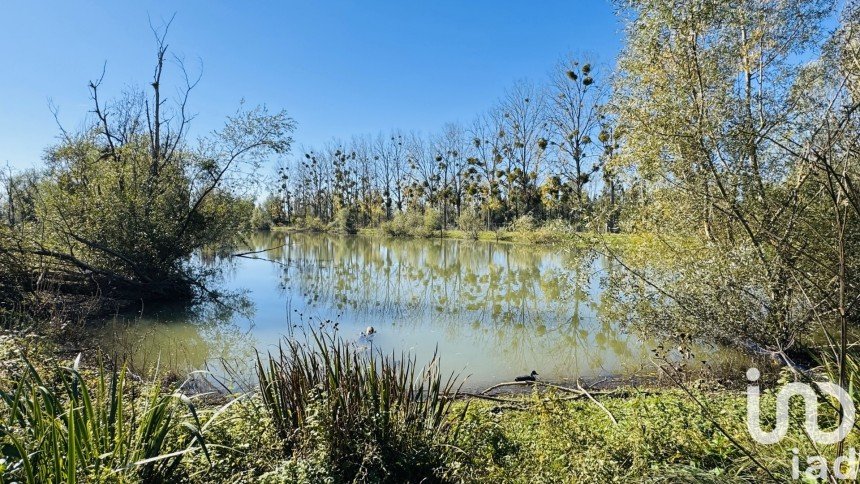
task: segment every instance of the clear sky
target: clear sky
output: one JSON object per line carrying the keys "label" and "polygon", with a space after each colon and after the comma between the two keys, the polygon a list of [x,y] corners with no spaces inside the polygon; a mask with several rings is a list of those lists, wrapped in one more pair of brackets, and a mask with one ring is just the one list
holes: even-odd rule
{"label": "clear sky", "polygon": [[70,129],[79,126],[90,107],[86,83],[99,76],[106,62],[105,96],[128,86],[146,86],[151,78],[154,44],[147,17],[157,24],[176,14],[167,40],[173,53],[183,56],[191,71],[202,68],[203,78],[191,101],[191,110],[198,115],[194,128],[197,133],[213,129],[245,99],[250,104],[264,103],[272,109],[285,108],[300,124],[295,136],[297,144],[316,145],[331,139],[398,128],[428,132],[450,121],[467,122],[476,114],[490,107],[509,85],[523,77],[542,82],[560,56],[567,52],[588,53],[602,63],[612,63],[621,43],[620,29],[609,0],[553,1],[313,1],[270,2],[158,1],[136,2],[55,1],[45,2],[5,0],[0,9],[0,128],[0,166],[9,163],[18,168],[38,166],[44,148],[55,141],[58,131],[48,105],[50,100],[59,107],[61,122]]}

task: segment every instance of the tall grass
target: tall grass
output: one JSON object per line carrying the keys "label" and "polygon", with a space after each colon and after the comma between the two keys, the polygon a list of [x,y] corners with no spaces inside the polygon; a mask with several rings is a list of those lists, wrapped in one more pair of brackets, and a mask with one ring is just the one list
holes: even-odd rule
{"label": "tall grass", "polygon": [[98,370],[94,379],[83,379],[76,366],[59,368],[55,378],[48,380],[26,359],[25,370],[19,381],[8,391],[0,391],[3,408],[0,436],[7,465],[4,479],[34,483],[73,483],[81,481],[123,481],[162,482],[175,473],[183,457],[190,452],[200,450],[208,454],[200,420],[194,406],[188,398],[177,393],[165,394],[154,384],[142,395],[134,396],[139,386],[129,383],[126,370]]}
{"label": "tall grass", "polygon": [[453,375],[444,380],[435,357],[426,368],[417,367],[414,358],[386,356],[354,346],[338,337],[313,332],[305,344],[290,339],[281,345],[277,354],[258,359],[258,379],[262,398],[287,453],[307,460],[316,461],[330,470],[330,475],[337,480],[391,481],[404,482],[438,478],[438,472],[456,439],[459,419],[452,415],[452,399],[460,387],[455,387]]}

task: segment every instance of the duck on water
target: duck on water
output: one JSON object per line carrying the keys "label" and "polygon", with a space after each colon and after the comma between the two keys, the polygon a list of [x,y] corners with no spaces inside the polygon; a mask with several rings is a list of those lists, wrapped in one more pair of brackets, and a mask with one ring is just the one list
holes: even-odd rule
{"label": "duck on water", "polygon": [[536,381],[536,376],[539,376],[537,372],[533,370],[529,375],[524,375],[516,377],[514,381],[518,382],[535,381]]}

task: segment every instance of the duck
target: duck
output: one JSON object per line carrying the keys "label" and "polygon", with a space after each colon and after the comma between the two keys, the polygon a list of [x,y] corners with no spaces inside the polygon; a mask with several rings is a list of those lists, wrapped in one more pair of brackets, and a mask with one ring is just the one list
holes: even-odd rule
{"label": "duck", "polygon": [[532,370],[532,371],[529,375],[525,375],[516,377],[514,381],[518,382],[535,381],[536,381],[536,376],[538,376],[538,374],[536,371]]}

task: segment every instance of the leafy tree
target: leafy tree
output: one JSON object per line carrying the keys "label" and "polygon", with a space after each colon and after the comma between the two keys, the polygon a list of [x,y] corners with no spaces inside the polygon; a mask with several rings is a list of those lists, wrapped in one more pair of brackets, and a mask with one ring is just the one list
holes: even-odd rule
{"label": "leafy tree", "polygon": [[458,218],[458,227],[467,233],[470,238],[477,239],[479,231],[482,229],[482,221],[479,213],[473,208],[465,208]]}
{"label": "leafy tree", "polygon": [[176,106],[168,102],[162,80],[166,65],[166,29],[158,35],[156,60],[150,93],[132,92],[110,103],[100,98],[102,78],[89,84],[94,117],[80,132],[63,131],[62,141],[46,152],[47,170],[38,188],[35,205],[37,223],[20,236],[18,251],[41,277],[62,291],[136,299],[180,299],[192,297],[197,289],[206,290],[200,270],[190,265],[190,255],[203,247],[227,244],[248,224],[253,206],[242,197],[267,156],[288,153],[295,122],[284,112],[271,113],[264,107],[240,107],[219,130],[194,142],[187,137],[192,117],[187,108],[190,94],[196,85],[180,63],[183,83]]}
{"label": "leafy tree", "polygon": [[829,327],[846,308],[833,294],[846,294],[846,301],[856,300],[856,238],[848,235],[858,232],[857,215],[844,209],[857,194],[846,180],[856,177],[857,157],[845,143],[842,130],[856,121],[857,99],[850,97],[844,87],[853,74],[823,67],[832,64],[825,58],[808,65],[806,60],[821,48],[821,21],[832,11],[828,1],[726,3],[714,1],[687,3],[652,0],[622,2],[628,13],[628,44],[623,52],[614,100],[624,132],[620,163],[633,171],[643,204],[638,223],[661,238],[648,254],[618,259],[628,271],[614,281],[615,295],[628,294],[630,322],[683,337],[687,335],[785,354],[814,323]]}

